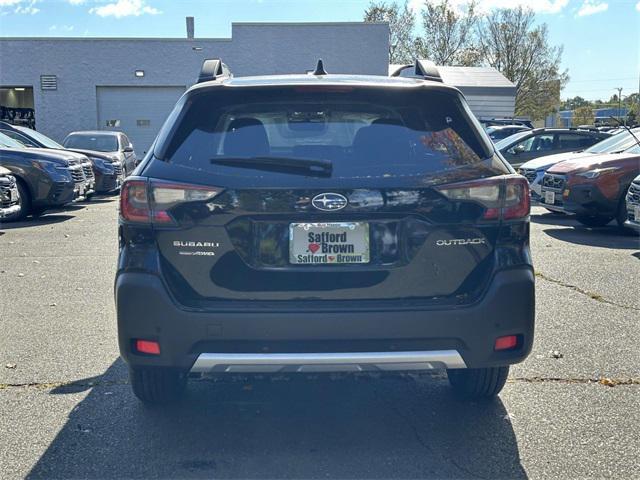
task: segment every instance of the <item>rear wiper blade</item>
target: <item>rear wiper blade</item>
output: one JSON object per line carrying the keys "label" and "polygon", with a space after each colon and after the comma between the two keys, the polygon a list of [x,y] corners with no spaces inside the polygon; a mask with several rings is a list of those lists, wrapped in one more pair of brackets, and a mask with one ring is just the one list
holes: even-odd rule
{"label": "rear wiper blade", "polygon": [[267,156],[254,156],[252,157],[215,157],[210,160],[211,163],[234,167],[258,169],[291,173],[303,172],[323,176],[331,176],[333,165],[330,160],[318,159],[312,159],[289,157]]}

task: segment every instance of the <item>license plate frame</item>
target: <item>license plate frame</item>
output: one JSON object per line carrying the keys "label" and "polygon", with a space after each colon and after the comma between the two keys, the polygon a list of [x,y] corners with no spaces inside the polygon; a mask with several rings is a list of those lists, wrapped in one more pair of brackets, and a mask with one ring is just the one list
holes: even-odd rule
{"label": "license plate frame", "polygon": [[551,191],[545,191],[544,194],[544,203],[552,205],[555,203],[555,192]]}
{"label": "license plate frame", "polygon": [[640,206],[634,206],[633,211],[634,219],[635,220],[633,221],[640,222]]}
{"label": "license plate frame", "polygon": [[9,190],[9,202],[13,202],[18,200],[19,197],[17,196],[19,195],[17,187],[15,187],[10,189]]}
{"label": "license plate frame", "polygon": [[[370,263],[370,253],[369,222],[355,221],[353,222],[298,222],[289,224],[289,263],[293,265],[354,265]],[[316,241],[311,242],[310,233],[318,235],[324,233],[328,234],[323,242],[318,236]]]}

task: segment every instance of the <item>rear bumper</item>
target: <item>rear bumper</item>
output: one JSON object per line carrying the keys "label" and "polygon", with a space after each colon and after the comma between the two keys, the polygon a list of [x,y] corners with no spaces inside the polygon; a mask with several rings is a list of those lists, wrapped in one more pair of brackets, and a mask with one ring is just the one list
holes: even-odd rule
{"label": "rear bumper", "polygon": [[[303,304],[296,304],[298,310],[286,309],[255,312],[239,311],[204,312],[182,309],[173,301],[159,277],[144,273],[121,273],[116,277],[115,288],[120,352],[124,360],[133,366],[158,366],[179,368],[188,372],[195,364],[197,371],[225,369],[234,365],[273,365],[274,359],[265,355],[278,354],[353,354],[351,360],[342,358],[341,364],[379,366],[381,362],[374,359],[365,362],[355,354],[376,355],[394,353],[405,353],[422,356],[419,362],[397,360],[383,363],[404,363],[407,370],[415,369],[411,364],[422,363],[424,368],[443,366],[450,368],[468,367],[475,368],[513,364],[522,361],[530,353],[533,340],[535,308],[533,271],[527,267],[497,272],[482,299],[471,306],[443,309],[412,309],[407,307],[370,310],[313,311],[305,310]],[[136,339],[154,340],[160,342],[161,354],[156,356],[134,353],[133,346]],[[494,352],[495,338],[506,335],[519,335],[518,347],[510,351]],[[287,365],[301,366],[314,365],[294,356]],[[245,359],[226,357],[221,354],[243,354]],[[452,360],[457,352],[463,363]],[[445,361],[441,356],[442,350],[447,352]],[[245,354],[258,354],[256,358]]]}
{"label": "rear bumper", "polygon": [[330,353],[279,353],[273,354],[257,353],[201,353],[191,369],[191,373],[277,373],[342,372],[381,371],[396,371],[419,370],[438,368],[465,368],[466,364],[457,350],[440,350],[434,351],[387,352],[352,352]]}

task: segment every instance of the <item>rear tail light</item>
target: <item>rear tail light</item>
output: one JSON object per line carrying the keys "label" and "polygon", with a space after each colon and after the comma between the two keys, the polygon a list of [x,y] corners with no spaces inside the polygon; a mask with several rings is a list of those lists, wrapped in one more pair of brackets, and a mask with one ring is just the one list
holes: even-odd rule
{"label": "rear tail light", "polygon": [[127,179],[121,188],[120,205],[120,214],[123,220],[130,222],[142,223],[169,224],[175,223],[170,213],[171,209],[180,204],[191,202],[207,201],[221,193],[222,189],[215,187],[175,183],[162,181],[141,179]]}
{"label": "rear tail light", "polygon": [[529,215],[530,207],[529,185],[527,179],[519,175],[503,177],[493,177],[449,185],[437,188],[438,191],[449,199],[455,201],[472,202],[482,205],[484,209],[482,218],[486,220],[496,220],[500,219],[507,220],[523,218]]}

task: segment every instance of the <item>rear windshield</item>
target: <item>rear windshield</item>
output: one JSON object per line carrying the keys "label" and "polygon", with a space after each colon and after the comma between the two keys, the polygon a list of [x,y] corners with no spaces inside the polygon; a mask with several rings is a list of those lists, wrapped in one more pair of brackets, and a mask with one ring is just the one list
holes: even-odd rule
{"label": "rear windshield", "polygon": [[89,134],[70,134],[64,141],[64,147],[72,149],[82,149],[103,152],[112,152],[118,150],[117,138],[113,135]]}
{"label": "rear windshield", "polygon": [[[235,165],[221,164],[219,160],[273,157],[330,161],[332,165],[332,177],[346,178],[379,177],[412,177],[452,170],[493,165],[492,150],[485,135],[471,118],[468,108],[456,95],[440,92],[423,92],[394,89],[373,92],[347,88],[336,91],[293,89],[240,89],[224,88],[224,92],[210,91],[187,97],[178,105],[160,135],[156,155],[169,163],[217,174],[248,177],[284,174],[280,172],[268,172],[269,168],[240,168]],[[174,121],[178,124],[170,131]]]}

